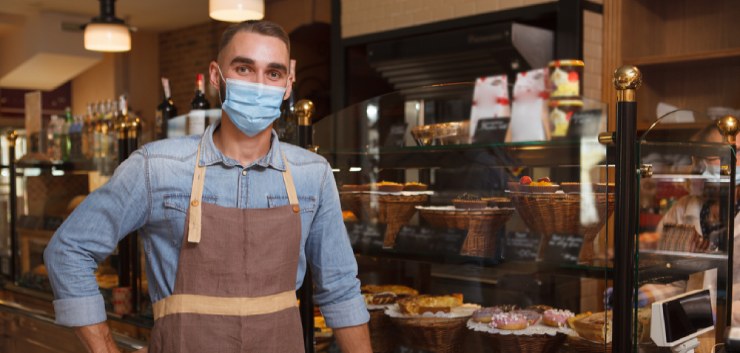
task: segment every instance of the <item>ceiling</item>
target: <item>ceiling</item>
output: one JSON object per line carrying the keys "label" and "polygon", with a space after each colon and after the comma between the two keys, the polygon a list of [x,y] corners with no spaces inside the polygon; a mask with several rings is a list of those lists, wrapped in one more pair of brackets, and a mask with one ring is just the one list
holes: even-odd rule
{"label": "ceiling", "polygon": [[[116,16],[123,19],[130,25],[144,31],[161,32],[185,27],[196,24],[204,23],[209,21],[208,10],[208,0],[117,0],[115,4]],[[0,34],[8,29],[11,23],[19,21],[26,15],[41,12],[56,12],[94,17],[99,13],[99,1],[95,0],[2,0],[0,8]]]}

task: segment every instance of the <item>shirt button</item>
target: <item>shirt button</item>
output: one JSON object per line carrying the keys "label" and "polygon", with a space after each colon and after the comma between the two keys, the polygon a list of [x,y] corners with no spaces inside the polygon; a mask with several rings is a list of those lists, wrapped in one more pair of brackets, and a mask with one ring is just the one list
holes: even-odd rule
{"label": "shirt button", "polygon": [[243,170],[242,173],[243,176],[246,176],[247,174],[247,170]]}

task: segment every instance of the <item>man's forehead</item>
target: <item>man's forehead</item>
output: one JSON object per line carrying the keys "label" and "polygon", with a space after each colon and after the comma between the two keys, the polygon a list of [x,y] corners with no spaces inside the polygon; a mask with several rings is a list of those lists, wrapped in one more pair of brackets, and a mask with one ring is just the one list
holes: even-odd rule
{"label": "man's forehead", "polygon": [[273,62],[277,61],[286,64],[289,62],[289,55],[286,43],[277,37],[251,32],[242,31],[236,33],[229,43],[219,55],[228,64],[235,56],[248,57],[256,61],[268,61]]}

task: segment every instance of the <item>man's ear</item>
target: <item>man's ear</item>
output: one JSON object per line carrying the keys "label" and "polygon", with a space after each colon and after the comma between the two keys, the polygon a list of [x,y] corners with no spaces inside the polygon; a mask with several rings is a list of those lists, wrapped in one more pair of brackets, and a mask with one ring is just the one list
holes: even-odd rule
{"label": "man's ear", "polygon": [[210,84],[218,90],[220,87],[221,76],[219,72],[219,70],[218,63],[215,61],[211,61],[209,65],[209,80]]}
{"label": "man's ear", "polygon": [[296,60],[292,59],[290,61],[289,68],[289,72],[288,74],[286,91],[284,95],[283,100],[287,100],[289,98],[292,91],[293,85],[295,81],[295,74]]}

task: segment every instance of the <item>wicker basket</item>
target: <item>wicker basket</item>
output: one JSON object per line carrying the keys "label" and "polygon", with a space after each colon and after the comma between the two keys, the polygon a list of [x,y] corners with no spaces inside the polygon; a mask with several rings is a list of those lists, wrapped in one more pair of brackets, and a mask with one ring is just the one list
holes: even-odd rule
{"label": "wicker basket", "polygon": [[407,224],[416,212],[416,206],[421,205],[428,201],[429,195],[378,195],[378,201],[379,205],[378,210],[378,222],[387,224],[384,239],[383,248],[393,248],[395,245],[396,237],[402,226]]}
{"label": "wicker basket", "polygon": [[472,211],[468,212],[468,231],[460,252],[461,255],[481,257],[489,257],[495,255],[496,240],[495,236],[497,232],[509,219],[513,213],[513,209],[495,209],[491,212],[481,211]]}
{"label": "wicker basket", "polygon": [[431,226],[439,228],[449,228],[464,229],[468,230],[466,237],[461,248],[460,254],[467,256],[486,257],[495,255],[496,233],[509,220],[514,210],[510,208],[490,208],[474,210],[475,209],[462,209],[420,208],[420,214]]}
{"label": "wicker basket", "polygon": [[516,209],[525,223],[531,231],[544,237],[542,243],[546,243],[552,234],[571,235],[581,235],[585,238],[579,258],[580,261],[587,261],[593,259],[593,242],[609,216],[614,212],[614,194],[593,194],[595,198],[594,203],[597,209],[598,221],[590,224],[580,224],[581,198],[580,194],[540,194],[512,193],[511,198]]}
{"label": "wicker basket", "polygon": [[470,317],[462,317],[458,318],[391,318],[392,322],[398,327],[400,339],[403,344],[411,348],[424,350],[436,353],[462,353],[465,336],[468,331],[465,326]]}
{"label": "wicker basket", "polygon": [[506,335],[481,332],[477,333],[492,343],[493,351],[497,353],[558,353],[560,348],[564,343],[567,336],[561,332],[554,335],[543,334],[527,335],[522,335],[510,334]]}
{"label": "wicker basket", "polygon": [[566,342],[567,351],[573,353],[612,353],[612,347],[611,343],[596,342],[589,340],[576,336],[568,336]]}
{"label": "wicker basket", "polygon": [[362,210],[360,200],[360,193],[354,192],[341,192],[340,195],[340,202],[342,210],[351,211],[360,220],[362,215]]}
{"label": "wicker basket", "polygon": [[372,350],[375,353],[390,353],[394,351],[397,345],[398,337],[389,316],[385,315],[384,310],[369,310],[370,316],[369,327]]}

